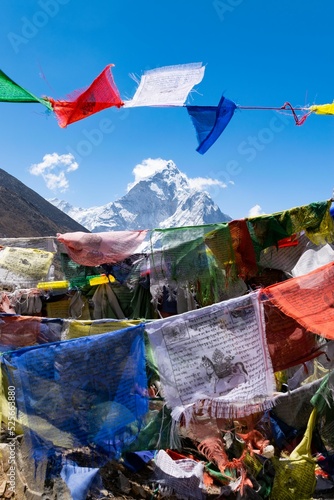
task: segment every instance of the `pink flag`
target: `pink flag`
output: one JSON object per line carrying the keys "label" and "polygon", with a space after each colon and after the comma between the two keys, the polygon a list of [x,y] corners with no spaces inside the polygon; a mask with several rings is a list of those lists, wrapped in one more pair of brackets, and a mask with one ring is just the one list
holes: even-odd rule
{"label": "pink flag", "polygon": [[139,246],[145,238],[148,230],[140,230],[136,231],[117,231],[97,233],[91,233],[77,232],[61,234],[57,233],[57,239],[65,245],[69,257],[75,262],[81,265],[88,266],[95,266],[107,263],[114,263],[122,261],[126,258],[134,254]]}

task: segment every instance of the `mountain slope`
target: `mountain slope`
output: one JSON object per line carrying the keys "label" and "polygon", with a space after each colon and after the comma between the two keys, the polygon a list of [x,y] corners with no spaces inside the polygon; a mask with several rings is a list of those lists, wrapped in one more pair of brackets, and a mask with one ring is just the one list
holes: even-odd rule
{"label": "mountain slope", "polygon": [[176,166],[173,162],[169,161],[163,169],[136,183],[132,186],[128,193],[118,200],[99,207],[92,207],[87,209],[76,208],[65,202],[55,198],[48,201],[53,204],[93,232],[100,232],[116,230],[132,230],[192,226],[229,221],[231,217],[223,213],[206,192],[191,188],[187,178]]}
{"label": "mountain slope", "polygon": [[71,218],[66,214],[57,208],[13,176],[0,169],[0,237],[14,238],[23,237],[54,236],[59,232],[88,231],[87,229]]}

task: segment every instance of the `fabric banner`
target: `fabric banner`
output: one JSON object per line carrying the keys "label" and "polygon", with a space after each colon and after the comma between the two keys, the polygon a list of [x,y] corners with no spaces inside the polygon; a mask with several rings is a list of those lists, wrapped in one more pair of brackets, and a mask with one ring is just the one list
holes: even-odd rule
{"label": "fabric banner", "polygon": [[188,421],[196,411],[200,410],[212,417],[228,418],[245,416],[271,407],[273,393],[275,385],[271,361],[266,342],[264,324],[263,309],[257,291],[248,295],[150,323],[146,328],[156,361],[167,405],[173,409],[172,415],[177,421],[183,413]]}
{"label": "fabric banner", "polygon": [[84,321],[80,320],[65,320],[66,327],[63,332],[62,340],[67,340],[91,335],[95,335],[123,329],[133,326],[137,326],[142,322],[139,320],[128,320],[106,319],[101,320],[94,320],[90,321],[88,320]]}
{"label": "fabric banner", "polygon": [[302,231],[305,231],[306,236],[316,245],[323,244],[334,240],[334,225],[333,220],[330,214],[331,200],[315,202],[305,206],[296,207],[269,215],[264,215],[248,218],[247,222],[252,239],[254,248],[259,257],[261,250],[273,245],[277,245],[280,240]]}
{"label": "fabric banner", "polygon": [[262,268],[267,268],[281,270],[290,275],[293,268],[297,263],[302,254],[310,247],[315,248],[317,247],[306,237],[304,233],[300,233],[297,240],[297,245],[293,246],[289,246],[281,248],[277,245],[270,246],[260,252],[259,267]]}
{"label": "fabric banner", "polygon": [[[204,237],[205,244],[210,249],[217,261],[220,267],[225,270],[226,274],[233,272],[233,268],[235,265],[235,258],[233,244],[229,226],[227,222],[225,223],[221,223],[218,228],[206,233]],[[236,278],[236,274],[232,276]]]}
{"label": "fabric banner", "polygon": [[263,293],[270,299],[272,303],[287,315],[292,317],[305,328],[309,331],[329,339],[334,339],[334,261],[305,275],[298,277],[292,278],[281,283],[275,284],[263,289]]}
{"label": "fabric banner", "polygon": [[94,481],[99,475],[99,468],[80,467],[74,462],[67,460],[63,466],[60,474],[61,478],[65,481],[71,493],[72,500],[86,500],[91,486]]}
{"label": "fabric banner", "polygon": [[245,219],[240,219],[221,224],[221,227],[205,235],[205,243],[211,250],[221,267],[225,270],[227,278],[231,281],[239,277],[246,280],[257,274],[258,269],[256,261],[256,257],[252,242]]}
{"label": "fabric banner", "polygon": [[290,390],[284,393],[279,393],[274,397],[275,404],[272,413],[287,425],[298,430],[305,429],[313,408],[311,403],[311,399],[318,390],[326,376],[327,375],[310,383],[301,386],[294,390]]}
{"label": "fabric banner", "polygon": [[200,63],[192,63],[182,65],[168,66],[146,71],[142,76],[136,92],[132,99],[124,103],[124,107],[151,106],[183,106],[186,99],[193,86],[201,82],[204,76],[205,67]]}
{"label": "fabric banner", "polygon": [[315,246],[313,245],[306,249],[299,259],[295,266],[292,268],[291,273],[293,277],[297,277],[310,272],[322,266],[334,261],[334,246],[328,243],[328,244],[320,246]]}
{"label": "fabric banner", "polygon": [[281,310],[276,307],[268,300],[263,302],[266,322],[266,337],[268,346],[272,361],[274,371],[276,372],[290,368],[311,359],[320,354],[319,345],[317,341],[318,337],[304,328],[293,318],[284,314]]}
{"label": "fabric banner", "polygon": [[30,277],[36,279],[41,279],[46,277],[53,259],[54,254],[52,252],[48,252],[37,249],[33,249],[13,247],[7,247],[0,250],[0,267],[9,270],[14,270],[18,275]]}
{"label": "fabric banner", "polygon": [[164,285],[172,292],[180,288],[193,287],[196,293],[196,299],[202,307],[229,298],[226,295],[227,289],[223,272],[218,264],[216,259],[205,243],[205,234],[221,227],[221,224],[209,224],[200,226],[172,228],[168,229],[156,229],[151,232],[150,277],[150,291],[155,304],[161,299]]}
{"label": "fabric banner", "polygon": [[256,261],[256,257],[247,225],[246,220],[241,219],[231,221],[228,223],[231,235],[232,243],[235,255],[235,259],[239,276],[246,280],[252,276],[256,275],[258,270]]}
{"label": "fabric banner", "polygon": [[80,231],[72,233],[57,234],[57,239],[65,245],[69,257],[75,262],[81,265],[88,266],[98,266],[102,264],[119,262],[135,253],[145,238],[148,230],[139,230],[137,231],[117,231],[98,233],[85,233]]}
{"label": "fabric banner", "polygon": [[51,109],[51,107],[48,101],[44,99],[35,96],[17,84],[2,71],[0,69],[0,102],[28,103],[40,103]]}
{"label": "fabric banner", "polygon": [[0,250],[0,283],[9,284],[7,285],[14,284],[23,288],[34,288],[39,281],[45,280],[48,275],[50,268],[54,258],[54,253],[38,249],[15,247],[5,247]]}
{"label": "fabric banner", "polygon": [[[21,316],[13,314],[0,314],[0,353],[38,344],[43,344],[60,340],[63,324],[62,319],[53,319],[30,316]],[[3,422],[7,422],[9,411],[8,402],[4,393],[0,390],[0,414],[2,413]],[[21,426],[16,421],[16,430],[18,433],[22,432]],[[8,386],[7,377],[4,377],[4,385]],[[0,366],[0,383],[2,371]]]}
{"label": "fabric banner", "polygon": [[0,350],[4,351],[16,349],[33,345],[57,341],[61,339],[62,320],[58,319],[52,319],[30,316],[11,315],[1,314],[0,317]]}
{"label": "fabric banner", "polygon": [[196,150],[201,154],[203,154],[210,148],[223,132],[233,116],[234,112],[236,108],[236,104],[223,96],[220,101],[218,107],[208,106],[187,106],[187,111],[190,116],[195,129],[199,145]]}
{"label": "fabric banner", "polygon": [[308,108],[311,112],[322,115],[333,115],[334,113],[334,103],[327,103],[329,104],[317,105],[313,105]]}
{"label": "fabric banner", "polygon": [[284,457],[273,457],[272,461],[275,470],[275,474],[270,498],[274,500],[289,500],[310,499],[314,498],[313,494],[316,484],[316,476],[315,472],[316,462],[312,455],[311,445],[313,432],[316,424],[317,412],[314,407],[310,416],[303,438],[293,450],[288,458]]}
{"label": "fabric banner", "polygon": [[286,381],[289,390],[294,390],[301,386],[312,382],[325,376],[329,371],[333,371],[334,365],[334,341],[330,341],[326,340],[321,337],[316,336],[318,340],[319,350],[317,357],[296,366],[287,372],[288,377]]}
{"label": "fabric banner", "polygon": [[57,117],[58,121],[60,127],[65,128],[66,126],[112,106],[121,107],[123,104],[113,78],[111,71],[112,64],[109,64],[87,89],[81,92],[77,90],[68,96],[68,100],[55,100],[49,97],[48,99]]}
{"label": "fabric banner", "polygon": [[200,500],[205,500],[206,494],[203,480],[204,468],[204,463],[201,461],[196,461],[189,458],[174,460],[169,456],[167,452],[163,450],[159,450],[154,459],[154,475],[157,481],[160,482],[165,483],[171,494],[176,494],[180,498],[188,498]]}
{"label": "fabric banner", "polygon": [[148,410],[147,389],[147,380],[145,368],[144,335],[144,325],[95,336],[21,349],[3,354],[2,361],[9,385],[15,385],[19,421],[30,437],[32,449],[36,453],[46,453],[48,449],[58,447],[62,449],[83,446],[97,446],[103,449],[112,457],[118,457],[123,447],[133,441],[140,429],[142,418]]}

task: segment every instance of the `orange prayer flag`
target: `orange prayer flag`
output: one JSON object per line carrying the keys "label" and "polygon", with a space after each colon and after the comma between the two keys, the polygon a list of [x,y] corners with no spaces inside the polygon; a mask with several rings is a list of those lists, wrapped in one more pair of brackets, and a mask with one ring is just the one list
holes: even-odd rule
{"label": "orange prayer flag", "polygon": [[270,286],[263,289],[263,293],[271,302],[275,306],[286,315],[294,319],[304,328],[309,331],[328,339],[334,340],[334,262],[329,263],[316,269],[307,274],[293,278],[287,280]]}

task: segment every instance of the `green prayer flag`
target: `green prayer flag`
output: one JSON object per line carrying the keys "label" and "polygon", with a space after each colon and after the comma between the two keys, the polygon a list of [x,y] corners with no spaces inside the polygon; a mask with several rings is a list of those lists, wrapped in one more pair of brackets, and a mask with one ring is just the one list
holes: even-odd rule
{"label": "green prayer flag", "polygon": [[17,84],[11,79],[0,69],[0,102],[10,102],[33,103],[40,103],[51,109],[51,104],[45,99],[36,97],[32,94]]}

